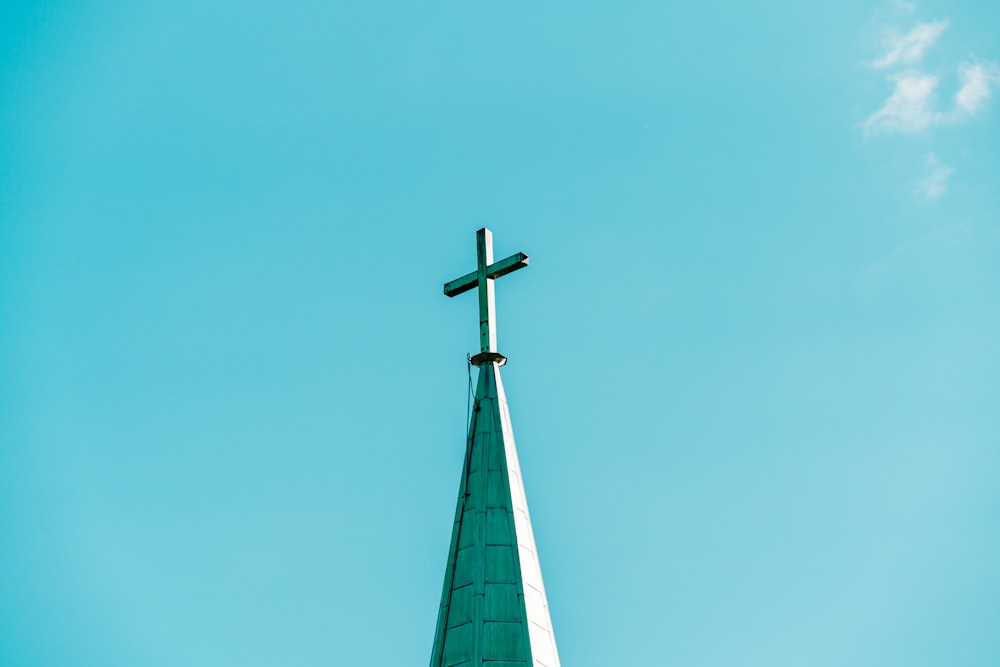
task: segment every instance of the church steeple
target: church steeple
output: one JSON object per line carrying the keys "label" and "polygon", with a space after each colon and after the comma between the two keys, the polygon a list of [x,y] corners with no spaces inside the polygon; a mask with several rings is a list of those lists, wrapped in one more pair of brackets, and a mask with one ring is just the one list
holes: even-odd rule
{"label": "church steeple", "polygon": [[478,270],[444,286],[448,297],[479,287],[481,352],[472,359],[480,370],[475,399],[431,661],[430,667],[556,667],[560,665],[523,485],[500,368],[506,359],[496,351],[495,311],[492,280],[529,264],[523,252],[493,264],[491,234],[486,228],[477,232]]}

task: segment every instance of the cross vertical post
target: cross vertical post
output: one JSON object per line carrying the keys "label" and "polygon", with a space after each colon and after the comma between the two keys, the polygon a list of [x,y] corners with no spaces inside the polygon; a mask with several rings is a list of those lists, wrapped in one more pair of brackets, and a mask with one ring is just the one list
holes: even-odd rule
{"label": "cross vertical post", "polygon": [[480,323],[480,337],[481,353],[496,352],[496,324],[494,280],[487,275],[487,269],[493,262],[492,233],[489,229],[484,228],[477,231],[477,280],[479,301]]}
{"label": "cross vertical post", "polygon": [[477,231],[477,270],[443,285],[445,296],[452,297],[478,287],[479,299],[480,353],[471,359],[477,365],[489,361],[504,364],[505,358],[497,352],[495,293],[494,283],[495,279],[527,266],[529,261],[528,255],[520,252],[497,262],[493,261],[492,233],[487,227]]}

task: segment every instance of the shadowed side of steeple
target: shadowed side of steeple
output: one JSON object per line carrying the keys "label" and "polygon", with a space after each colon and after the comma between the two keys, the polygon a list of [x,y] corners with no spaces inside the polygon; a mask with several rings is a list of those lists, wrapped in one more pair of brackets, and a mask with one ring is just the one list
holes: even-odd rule
{"label": "shadowed side of steeple", "polygon": [[481,363],[460,489],[430,667],[560,667],[527,505],[509,414],[497,362]]}

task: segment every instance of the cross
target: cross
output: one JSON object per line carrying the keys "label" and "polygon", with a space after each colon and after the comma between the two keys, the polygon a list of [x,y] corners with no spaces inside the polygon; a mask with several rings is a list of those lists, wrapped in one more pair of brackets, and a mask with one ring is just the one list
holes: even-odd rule
{"label": "cross", "polygon": [[527,266],[529,262],[528,256],[520,252],[497,262],[493,263],[492,233],[487,227],[477,231],[477,270],[445,284],[443,293],[449,298],[478,287],[479,299],[481,353],[472,358],[473,363],[488,361],[498,361],[502,364],[506,360],[496,352],[496,322],[494,288],[495,279]]}

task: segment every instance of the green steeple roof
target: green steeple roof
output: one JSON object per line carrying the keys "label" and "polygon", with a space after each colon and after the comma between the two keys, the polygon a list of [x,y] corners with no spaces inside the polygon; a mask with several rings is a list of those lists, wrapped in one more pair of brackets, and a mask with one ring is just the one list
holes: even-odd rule
{"label": "green steeple roof", "polygon": [[495,280],[528,265],[528,256],[521,252],[494,263],[491,232],[485,228],[477,231],[477,270],[444,285],[444,292],[449,298],[473,289],[478,290],[481,352],[470,359],[480,369],[470,429],[430,667],[560,667],[507,404],[499,369],[506,359],[496,351]]}
{"label": "green steeple roof", "polygon": [[500,375],[501,358],[482,359],[468,441],[430,667],[560,667],[521,475],[508,407]]}

